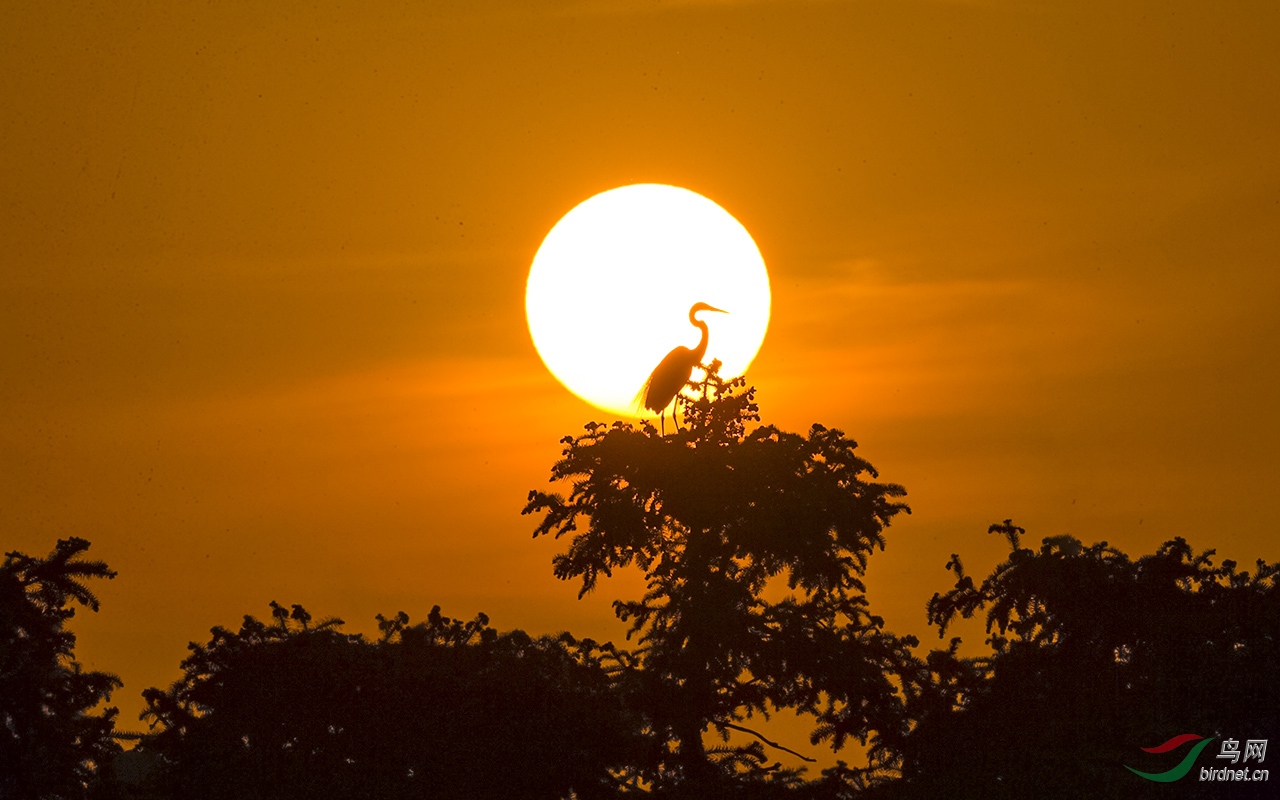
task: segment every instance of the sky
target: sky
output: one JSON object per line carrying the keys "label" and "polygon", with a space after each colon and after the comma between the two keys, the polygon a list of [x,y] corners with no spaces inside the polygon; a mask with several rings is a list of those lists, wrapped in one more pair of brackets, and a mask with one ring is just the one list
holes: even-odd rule
{"label": "sky", "polygon": [[939,643],[925,623],[924,602],[950,586],[944,564],[956,552],[981,576],[1006,552],[987,525],[1011,517],[1032,539],[1066,533],[1143,555],[1174,535],[1244,563],[1278,559],[1280,296],[1280,6],[1267,2],[742,1],[372,2],[361,3],[3,3],[0,17],[0,550],[47,554],[59,537],[83,536],[120,577],[96,587],[103,609],[73,619],[81,662],[122,676],[120,728],[138,730],[142,689],[176,681],[187,644],[281,601],[375,632],[374,614],[489,616],[495,628],[622,639],[609,603],[637,590],[636,576],[620,576],[583,600],[550,573],[558,542],[530,538],[536,521],[519,515],[529,489],[545,488],[563,436],[609,418],[563,389],[541,364],[524,322],[524,280],[542,238],[565,212],[599,191],[642,181],[684,186],[716,201],[750,230],[771,272],[772,325],[749,373],[766,422],[801,432],[815,422],[846,431],[885,480],[905,485],[912,515],[896,519],[869,570],[869,600],[891,630]]}

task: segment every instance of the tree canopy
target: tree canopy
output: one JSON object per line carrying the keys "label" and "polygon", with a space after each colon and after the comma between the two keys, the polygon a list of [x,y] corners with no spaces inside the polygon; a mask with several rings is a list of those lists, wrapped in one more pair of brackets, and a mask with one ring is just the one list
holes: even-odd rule
{"label": "tree canopy", "polygon": [[[685,425],[665,437],[651,424],[589,424],[584,435],[564,438],[563,458],[552,468],[552,480],[571,483],[569,495],[532,491],[525,512],[543,514],[535,534],[569,538],[567,549],[553,559],[557,578],[580,581],[580,597],[618,569],[634,565],[643,572],[648,588],[642,597],[614,601],[615,612],[639,643],[634,655],[633,702],[644,711],[655,744],[643,775],[654,788],[686,791],[693,797],[732,778],[790,785],[796,776],[769,763],[764,736],[748,725],[752,717],[791,708],[816,717],[812,740],[839,748],[851,737],[865,742],[873,731],[899,730],[906,724],[894,676],[909,662],[914,639],[894,637],[868,609],[862,579],[871,553],[884,547],[884,528],[906,508],[901,486],[883,482],[844,433],[815,424],[805,436],[760,424],[753,392],[742,379],[721,380],[713,364],[695,397],[679,397]],[[749,744],[728,746],[730,731],[755,737]],[[704,734],[716,734],[726,744],[707,747]]]}
{"label": "tree canopy", "polygon": [[273,624],[247,616],[238,632],[216,627],[208,644],[192,644],[182,679],[167,690],[147,689],[145,718],[158,729],[140,745],[161,760],[151,788],[161,796],[213,800],[251,798],[521,798],[553,800],[574,791],[579,798],[606,797],[631,758],[634,728],[611,689],[612,649],[568,636],[532,638],[522,632],[498,633],[482,614],[469,622],[450,619],[434,608],[423,623],[411,624],[406,613],[379,619],[382,636],[377,642],[341,632],[342,621],[331,618],[315,625],[305,608],[272,603]]}
{"label": "tree canopy", "polygon": [[99,601],[86,583],[87,579],[116,577],[104,562],[79,558],[91,545],[82,538],[60,539],[52,552],[42,559],[15,551],[7,553],[0,567],[0,766],[0,800],[39,798],[83,798],[101,769],[118,750],[112,735],[116,708],[91,713],[122,684],[114,674],[84,670],[74,658],[75,636],[64,624],[75,615],[75,603],[97,612]]}
{"label": "tree canopy", "polygon": [[[666,436],[649,424],[588,424],[582,435],[566,437],[550,478],[565,492],[531,491],[524,512],[539,516],[533,535],[564,539],[553,573],[585,593],[604,589],[617,570],[639,570],[646,588],[612,604],[634,650],[572,637],[496,631],[482,613],[468,622],[444,616],[437,607],[416,624],[403,612],[379,619],[379,637],[345,633],[341,619],[315,620],[303,606],[272,603],[268,621],[246,615],[237,630],[216,626],[206,644],[192,643],[176,684],[144,691],[151,731],[126,755],[112,741],[115,709],[92,713],[121,683],[111,674],[84,671],[73,659],[74,636],[63,627],[78,605],[98,610],[87,579],[115,576],[102,562],[81,560],[87,541],[63,539],[45,559],[9,552],[0,575],[0,799],[188,800],[327,798],[503,798],[599,800],[644,796],[662,800],[922,800],[926,798],[1167,798],[1169,786],[1142,778],[1170,767],[1167,754],[1143,751],[1179,735],[1264,741],[1280,728],[1280,690],[1273,679],[1280,660],[1280,566],[1259,560],[1251,571],[1175,538],[1137,559],[1104,542],[1088,545],[1071,536],[1049,536],[1033,549],[1010,519],[989,528],[1008,542],[1009,556],[980,580],[968,575],[958,554],[947,562],[954,586],[926,603],[927,620],[943,639],[961,619],[985,623],[985,649],[950,644],[923,654],[915,637],[893,635],[868,606],[863,578],[891,523],[907,509],[903,487],[883,481],[844,433],[815,424],[804,435],[761,424],[754,393],[741,379],[721,380],[713,364],[683,405],[683,426]],[[811,718],[810,746],[866,745],[867,767],[836,765],[816,779],[780,764],[780,752],[808,759],[797,742],[774,741],[759,721],[785,709]],[[1177,792],[1182,797],[1222,797],[1219,785],[1189,779]],[[1269,783],[1231,786],[1232,796],[1266,796]]]}
{"label": "tree canopy", "polygon": [[[917,681],[908,707],[915,726],[902,745],[902,775],[910,797],[933,797],[946,786],[948,796],[995,797],[1161,797],[1167,786],[1146,782],[1123,768],[1125,764],[1156,773],[1169,765],[1141,751],[1186,731],[1204,737],[1266,738],[1280,728],[1280,692],[1273,678],[1280,660],[1280,566],[1259,560],[1254,571],[1239,571],[1231,559],[1214,566],[1212,549],[1197,554],[1183,538],[1172,539],[1136,561],[1104,541],[1087,546],[1072,536],[1046,537],[1037,551],[1022,546],[1023,529],[1008,520],[989,529],[1007,538],[1011,554],[978,584],[966,574],[958,555],[946,565],[956,575],[954,588],[931,599],[927,614],[942,636],[954,620],[984,614],[990,654],[963,659],[957,655],[958,640],[927,658],[929,674]],[[1219,795],[1218,787],[1191,787],[1182,796]],[[1251,797],[1249,787],[1232,788]]]}

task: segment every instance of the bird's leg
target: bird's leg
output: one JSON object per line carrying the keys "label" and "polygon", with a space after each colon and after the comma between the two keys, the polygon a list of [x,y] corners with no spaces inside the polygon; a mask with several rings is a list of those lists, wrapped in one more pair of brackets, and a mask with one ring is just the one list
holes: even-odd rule
{"label": "bird's leg", "polygon": [[665,407],[660,413],[660,421],[662,432],[662,436],[665,437]]}
{"label": "bird's leg", "polygon": [[672,410],[673,414],[673,422],[675,425],[678,433],[679,427],[678,411],[679,407],[679,392],[673,402]]}

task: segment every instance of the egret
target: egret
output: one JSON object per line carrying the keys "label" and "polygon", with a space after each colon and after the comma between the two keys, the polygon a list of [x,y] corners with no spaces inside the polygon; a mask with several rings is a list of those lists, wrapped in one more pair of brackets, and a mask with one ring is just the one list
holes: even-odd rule
{"label": "egret", "polygon": [[[689,309],[689,322],[701,331],[700,343],[693,350],[680,345],[670,351],[652,372],[641,391],[644,406],[649,410],[660,413],[663,435],[665,435],[665,411],[690,379],[693,368],[701,363],[708,344],[709,332],[707,323],[697,319],[696,314],[703,311],[729,313],[699,301]],[[673,408],[673,420],[678,426],[677,409]]]}

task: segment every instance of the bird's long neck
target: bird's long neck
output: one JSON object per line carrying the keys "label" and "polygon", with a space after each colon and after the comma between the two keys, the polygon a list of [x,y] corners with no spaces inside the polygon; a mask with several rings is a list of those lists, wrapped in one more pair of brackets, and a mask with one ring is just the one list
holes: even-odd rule
{"label": "bird's long neck", "polygon": [[699,328],[701,332],[700,342],[692,352],[693,357],[695,358],[697,363],[701,363],[708,345],[709,335],[709,331],[707,323],[694,318],[691,315],[690,319],[693,325]]}

